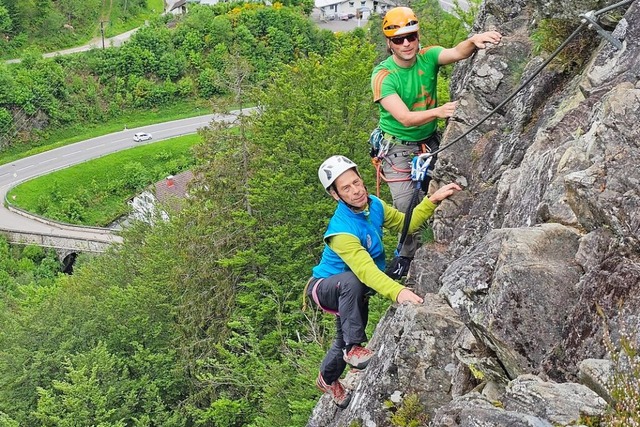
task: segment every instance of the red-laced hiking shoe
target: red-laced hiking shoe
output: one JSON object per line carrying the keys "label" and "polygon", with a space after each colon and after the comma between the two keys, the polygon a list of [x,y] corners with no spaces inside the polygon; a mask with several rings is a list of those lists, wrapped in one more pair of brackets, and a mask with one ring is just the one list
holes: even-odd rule
{"label": "red-laced hiking shoe", "polygon": [[342,409],[346,408],[349,404],[351,399],[351,395],[342,385],[339,380],[335,380],[330,386],[324,380],[320,372],[316,381],[316,385],[322,392],[329,393],[331,396],[333,401],[338,407]]}
{"label": "red-laced hiking shoe", "polygon": [[354,345],[349,352],[344,351],[344,355],[343,357],[344,361],[354,368],[358,369],[362,369],[366,368],[370,360],[373,355],[372,351],[366,348],[356,345]]}

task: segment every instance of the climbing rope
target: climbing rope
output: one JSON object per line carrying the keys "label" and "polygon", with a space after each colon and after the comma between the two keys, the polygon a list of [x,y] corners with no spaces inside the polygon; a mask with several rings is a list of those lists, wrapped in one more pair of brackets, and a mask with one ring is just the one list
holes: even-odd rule
{"label": "climbing rope", "polygon": [[[604,32],[592,18],[624,5],[631,3],[636,0],[625,0],[597,11],[591,11],[582,15],[583,19],[581,23],[571,35],[552,53],[550,57],[546,60],[515,90],[505,99],[473,126],[449,143],[432,152],[425,154],[423,159],[431,157],[452,146],[478,127],[501,108],[514,97],[523,89],[559,54],[582,30],[585,26],[592,27],[594,26],[603,31],[597,31],[601,34]],[[610,42],[613,37],[604,37]],[[612,43],[618,50],[620,45]]]}

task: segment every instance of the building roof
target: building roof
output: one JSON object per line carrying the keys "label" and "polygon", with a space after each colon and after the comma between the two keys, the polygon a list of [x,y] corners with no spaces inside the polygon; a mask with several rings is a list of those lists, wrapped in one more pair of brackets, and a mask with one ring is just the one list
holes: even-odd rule
{"label": "building roof", "polygon": [[187,2],[187,0],[178,0],[177,2],[173,4],[173,5],[169,11],[172,11],[181,7],[185,6],[185,5]]}
{"label": "building roof", "polygon": [[169,200],[184,199],[187,195],[188,186],[194,177],[193,172],[189,171],[186,171],[174,176],[170,176],[163,180],[155,183],[155,196],[162,204],[171,201]]}
{"label": "building roof", "polygon": [[349,0],[315,0],[315,7],[320,8],[336,4],[340,4],[345,2]]}

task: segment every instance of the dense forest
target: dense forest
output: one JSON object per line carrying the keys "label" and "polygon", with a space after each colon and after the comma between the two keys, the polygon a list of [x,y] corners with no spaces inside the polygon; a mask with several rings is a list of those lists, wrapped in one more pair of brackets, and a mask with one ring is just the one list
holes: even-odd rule
{"label": "dense forest", "polygon": [[334,37],[331,32],[318,30],[300,9],[295,7],[266,7],[255,4],[223,4],[216,7],[193,7],[174,29],[169,29],[166,24],[170,16],[157,17],[151,24],[140,29],[132,40],[119,49],[97,49],[85,54],[58,56],[53,61],[34,54],[23,57],[21,64],[10,64],[0,67],[0,149],[35,141],[50,129],[99,122],[119,115],[124,111],[139,108],[161,108],[179,99],[205,99],[231,93],[240,74],[247,76],[239,79],[246,85],[254,85],[264,80],[281,65],[313,52],[323,56],[334,50]]}
{"label": "dense forest", "polygon": [[[195,7],[170,30],[163,17],[139,31],[124,47],[47,60],[34,56],[0,71],[0,129],[14,129],[4,134],[4,146],[23,143],[49,127],[66,126],[78,121],[96,121],[125,109],[160,107],[178,99],[210,98],[226,93],[261,107],[261,114],[242,116],[237,123],[213,125],[202,132],[204,142],[195,149],[197,177],[189,207],[154,225],[136,223],[124,232],[124,244],[99,257],[80,259],[73,275],[62,275],[53,255],[37,248],[11,249],[3,240],[0,250],[0,426],[290,426],[304,426],[319,395],[313,384],[319,362],[333,334],[333,320],[314,310],[301,311],[302,287],[321,252],[321,234],[334,205],[317,182],[317,166],[329,155],[341,153],[359,162],[367,182],[373,183],[366,142],[376,120],[369,85],[370,71],[384,53],[375,17],[370,32],[362,29],[344,35],[316,29],[300,7],[227,4],[216,7]],[[463,22],[441,12],[436,2],[412,4],[424,17],[425,41],[449,46],[467,35]],[[388,304],[380,298],[373,298],[370,330]]]}

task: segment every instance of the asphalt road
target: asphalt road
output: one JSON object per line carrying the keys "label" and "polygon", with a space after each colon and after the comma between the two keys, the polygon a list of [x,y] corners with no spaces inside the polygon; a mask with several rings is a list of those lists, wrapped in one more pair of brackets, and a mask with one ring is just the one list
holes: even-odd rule
{"label": "asphalt road", "polygon": [[[191,133],[195,133],[197,129],[208,125],[212,121],[232,121],[237,117],[233,114],[227,115],[211,114],[208,115],[130,129],[65,146],[0,166],[0,199],[4,201],[7,193],[11,188],[24,181],[61,169],[115,152],[140,145]],[[99,240],[105,240],[103,231],[98,229],[78,227],[71,228],[32,219],[8,210],[3,203],[0,207],[0,229],[15,231],[55,235],[67,237],[88,238]],[[134,142],[132,138],[135,132],[147,132],[152,134],[153,139],[142,143]]]}

